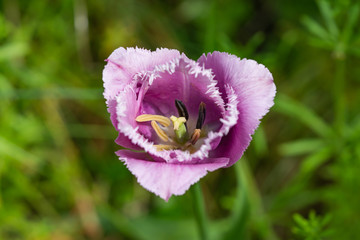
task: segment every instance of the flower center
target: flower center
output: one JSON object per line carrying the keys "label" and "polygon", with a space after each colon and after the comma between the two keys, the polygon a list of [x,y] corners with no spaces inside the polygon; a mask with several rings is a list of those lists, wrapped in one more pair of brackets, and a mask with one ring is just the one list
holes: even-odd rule
{"label": "flower center", "polygon": [[183,144],[186,142],[188,138],[187,129],[185,125],[186,121],[185,117],[180,117],[178,118],[174,116],[171,116],[170,118],[173,123],[175,135],[176,135],[176,139],[178,143]]}
{"label": "flower center", "polygon": [[[199,111],[196,126],[191,135],[189,135],[187,123],[189,116],[187,109],[183,102],[179,100],[175,100],[175,105],[178,111],[179,117],[174,116],[170,116],[170,118],[160,115],[144,114],[137,116],[135,120],[138,122],[150,122],[153,129],[159,138],[166,144],[162,144],[154,145],[158,151],[181,149],[182,150],[188,150],[195,153],[196,149],[194,146],[200,138],[200,137],[204,135],[201,130],[204,124],[206,113],[205,107],[206,107],[205,103],[201,102],[199,106]],[[173,130],[174,135],[168,134]],[[170,128],[172,122],[172,130],[168,128]]]}

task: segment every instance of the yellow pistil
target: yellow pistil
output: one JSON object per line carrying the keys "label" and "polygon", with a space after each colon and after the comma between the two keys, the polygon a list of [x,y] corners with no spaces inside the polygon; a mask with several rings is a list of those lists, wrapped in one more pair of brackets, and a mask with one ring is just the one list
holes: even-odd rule
{"label": "yellow pistil", "polygon": [[156,149],[157,151],[170,150],[177,149],[177,147],[172,145],[158,144],[160,145],[153,145]]}
{"label": "yellow pistil", "polygon": [[162,125],[162,126],[167,127],[169,126],[171,122],[169,118],[159,115],[146,114],[142,114],[142,115],[137,116],[135,120],[138,122],[155,121]]}
{"label": "yellow pistil", "polygon": [[181,124],[185,123],[186,121],[185,117],[180,117],[178,118],[174,116],[171,116],[170,118],[172,121],[174,126],[174,130],[178,130]]}
{"label": "yellow pistil", "polygon": [[168,137],[164,131],[160,128],[156,121],[152,120],[154,121],[151,121],[151,126],[152,126],[156,133],[159,137],[161,139],[166,142],[168,141]]}
{"label": "yellow pistil", "polygon": [[188,137],[186,125],[185,126],[186,121],[185,117],[180,117],[178,118],[174,116],[171,116],[170,118],[173,123],[175,135],[176,135],[176,141],[180,144],[182,145],[187,141]]}

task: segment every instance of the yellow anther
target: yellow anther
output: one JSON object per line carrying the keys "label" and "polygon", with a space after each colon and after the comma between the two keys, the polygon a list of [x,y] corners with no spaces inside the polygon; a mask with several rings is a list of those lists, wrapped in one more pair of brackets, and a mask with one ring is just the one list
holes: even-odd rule
{"label": "yellow anther", "polygon": [[162,126],[167,127],[169,126],[171,122],[169,118],[159,115],[146,114],[142,114],[142,115],[137,116],[135,120],[138,122],[155,121],[162,125]]}
{"label": "yellow anther", "polygon": [[178,118],[174,116],[171,116],[170,118],[173,123],[174,127],[174,130],[178,130],[180,125],[183,123],[187,122],[186,121],[185,117],[180,117]]}
{"label": "yellow anther", "polygon": [[165,145],[159,144],[161,145],[152,145],[158,150],[156,151],[171,150],[175,149],[178,147],[171,145]]}
{"label": "yellow anther", "polygon": [[156,121],[151,121],[151,125],[155,131],[156,133],[159,137],[161,139],[166,142],[168,141],[168,137],[164,131],[160,128]]}

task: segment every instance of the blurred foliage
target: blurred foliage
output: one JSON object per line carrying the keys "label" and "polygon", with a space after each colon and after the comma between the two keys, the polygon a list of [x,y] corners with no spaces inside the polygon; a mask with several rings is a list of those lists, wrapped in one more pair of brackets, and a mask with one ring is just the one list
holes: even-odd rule
{"label": "blurred foliage", "polygon": [[275,105],[257,131],[245,157],[233,167],[212,172],[201,181],[208,213],[211,220],[210,235],[213,239],[292,239],[357,239],[360,219],[360,121],[359,104],[360,48],[359,1],[338,1],[322,0],[287,1],[185,0],[181,1],[141,0],[102,1],[88,0],[36,1],[14,0],[0,0],[0,239],[191,239],[197,239],[198,235],[193,217],[190,194],[171,198],[167,203],[142,188],[113,153],[119,148],[113,141],[116,136],[104,104],[101,75],[105,58],[119,46],[138,46],[153,49],[160,47],[177,48],[196,60],[204,52],[217,50],[230,52],[244,58],[252,58],[267,66],[273,74],[278,92]]}
{"label": "blurred foliage", "polygon": [[297,225],[298,226],[294,227],[292,231],[298,236],[299,236],[299,239],[312,240],[318,240],[323,239],[327,236],[331,234],[331,231],[328,230],[326,231],[323,230],[331,219],[329,215],[326,215],[324,218],[316,216],[315,212],[311,211],[309,214],[309,218],[307,219],[296,213],[293,217]]}

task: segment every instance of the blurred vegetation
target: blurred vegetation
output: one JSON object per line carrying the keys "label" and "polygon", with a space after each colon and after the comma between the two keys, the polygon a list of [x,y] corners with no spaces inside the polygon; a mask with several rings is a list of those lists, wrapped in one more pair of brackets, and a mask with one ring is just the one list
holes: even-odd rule
{"label": "blurred vegetation", "polygon": [[360,44],[359,1],[315,1],[187,0],[180,1],[142,0],[56,0],[50,1],[0,0],[0,239],[54,239],[58,240],[83,239],[199,239],[189,193],[171,198],[168,203],[143,189],[113,153],[119,148],[114,142],[116,133],[111,125],[102,94],[102,71],[105,59],[116,47],[137,46],[153,49],[160,47],[177,48],[195,60],[204,52],[217,50],[230,52],[242,58],[252,58],[267,66],[273,74],[278,92],[275,105],[263,121],[243,159],[233,167],[212,172],[201,181],[210,222],[210,236],[214,239],[357,239],[360,219],[360,90]]}

